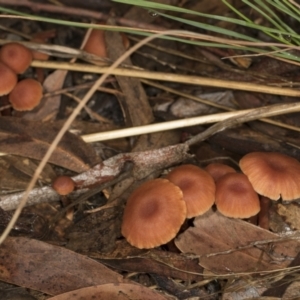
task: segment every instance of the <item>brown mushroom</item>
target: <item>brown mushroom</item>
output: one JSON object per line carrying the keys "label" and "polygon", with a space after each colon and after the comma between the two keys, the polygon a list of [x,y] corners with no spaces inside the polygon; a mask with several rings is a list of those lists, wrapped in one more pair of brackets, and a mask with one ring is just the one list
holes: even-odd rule
{"label": "brown mushroom", "polygon": [[33,79],[27,78],[29,79],[25,79],[18,82],[9,95],[9,100],[12,106],[15,110],[22,111],[26,111],[31,110],[37,106],[40,102],[41,99],[43,95],[43,89],[40,83],[37,81]]}
{"label": "brown mushroom", "polygon": [[231,173],[236,173],[236,170],[229,166],[221,163],[211,163],[205,167],[205,169],[213,178],[216,183],[220,178],[226,174]]}
{"label": "brown mushroom", "polygon": [[75,183],[70,176],[58,176],[57,178],[53,180],[52,185],[52,187],[59,195],[64,196],[69,194],[74,191],[75,187]]}
{"label": "brown mushroom", "polygon": [[12,70],[6,65],[4,63],[0,62],[0,96],[6,95],[10,93],[16,85],[17,83],[17,77],[16,73]]}
{"label": "brown mushroom", "polygon": [[21,44],[13,42],[12,43],[8,43],[2,46],[0,50],[0,60],[15,72],[15,73],[20,74],[24,73],[27,68],[29,67],[32,60],[32,54],[30,50],[26,47]]}
{"label": "brown mushroom", "polygon": [[144,183],[133,192],[128,199],[124,212],[122,227],[122,234],[130,244],[138,248],[152,248],[166,243],[175,237],[184,221],[186,216],[186,205],[183,199],[182,192],[179,188],[169,181],[165,179],[154,179]]}
{"label": "brown mushroom", "polygon": [[265,196],[273,200],[277,200],[281,198],[284,200],[291,200],[300,198],[300,164],[296,159],[280,153],[272,152],[253,152],[244,156],[240,161],[240,167],[243,173],[246,174],[254,189],[259,194]]}
{"label": "brown mushroom", "polygon": [[84,50],[89,53],[96,55],[103,58],[107,57],[106,43],[105,42],[104,31],[102,30],[96,29],[92,29],[85,45],[84,46],[83,50]]}
{"label": "brown mushroom", "polygon": [[183,193],[183,198],[186,203],[187,209],[187,218],[191,218],[203,214],[211,208],[214,203],[215,199],[215,185],[214,181],[212,177],[209,173],[202,169],[194,165],[186,164],[187,165],[182,165],[173,169],[166,177],[169,180],[179,187]]}
{"label": "brown mushroom", "polygon": [[216,201],[215,201],[218,211],[222,214],[228,217],[237,218],[248,218],[255,215],[260,211],[260,207],[259,198],[257,194],[254,190],[246,175],[239,173],[228,173],[219,179],[216,184]]}

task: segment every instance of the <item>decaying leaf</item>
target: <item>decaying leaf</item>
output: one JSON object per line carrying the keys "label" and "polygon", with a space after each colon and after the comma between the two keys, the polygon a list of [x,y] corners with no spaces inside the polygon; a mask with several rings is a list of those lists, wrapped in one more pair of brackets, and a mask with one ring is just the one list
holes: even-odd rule
{"label": "decaying leaf", "polygon": [[141,300],[139,299],[148,300],[154,300],[152,299],[161,300],[165,300],[169,299],[156,292],[143,286],[135,284],[123,283],[117,284],[106,284],[94,286],[89,287],[80,289],[67,293],[50,298],[48,300],[66,300],[73,299],[71,300],[91,299],[112,300],[110,299],[127,300],[129,299],[134,300]]}
{"label": "decaying leaf", "polygon": [[55,295],[81,288],[99,284],[112,283],[116,284],[122,282],[122,277],[117,273],[112,271],[103,265],[91,259],[61,247],[56,246],[32,239],[24,238],[7,238],[0,248],[0,280],[36,290],[38,290],[51,295]]}
{"label": "decaying leaf", "polygon": [[[0,151],[5,153],[18,155],[41,160],[60,129],[53,123],[33,122],[18,118],[8,117],[0,117]],[[99,163],[99,159],[91,146],[83,142],[82,139],[72,134],[67,132],[50,158],[49,162],[80,173],[89,169],[91,165]]]}
{"label": "decaying leaf", "polygon": [[[22,157],[17,156],[13,156],[7,155],[2,158],[3,160],[7,162],[13,167],[22,173],[27,175],[29,179],[28,182],[34,174],[39,162],[38,162],[34,160]],[[53,179],[57,176],[55,172],[50,164],[46,164],[41,173],[39,176],[39,180],[44,183],[48,183],[47,184],[51,183]]]}
{"label": "decaying leaf", "polygon": [[196,259],[191,259],[176,253],[156,249],[146,250],[141,250],[130,245],[124,239],[115,243],[116,248],[114,251],[107,253],[95,252],[97,253],[89,253],[89,256],[98,260],[106,265],[116,269],[129,272],[150,273],[157,274],[163,276],[186,281],[198,281],[203,279],[202,273],[203,269],[198,263]]}
{"label": "decaying leaf", "polygon": [[[242,272],[255,272],[279,269],[287,267],[300,250],[300,243],[293,240],[283,240],[277,235],[241,220],[227,218],[212,210],[202,216],[196,218],[194,222],[195,227],[190,228],[177,238],[176,243],[177,247],[184,253],[190,253],[199,255],[199,262],[201,266],[217,274],[224,274]],[[277,240],[280,242],[273,242]]]}
{"label": "decaying leaf", "polygon": [[275,206],[275,208],[277,212],[290,227],[291,229],[295,230],[299,230],[300,228],[300,217],[299,219],[300,213],[300,208],[298,203],[297,202],[294,202],[284,205],[280,203],[276,203]]}

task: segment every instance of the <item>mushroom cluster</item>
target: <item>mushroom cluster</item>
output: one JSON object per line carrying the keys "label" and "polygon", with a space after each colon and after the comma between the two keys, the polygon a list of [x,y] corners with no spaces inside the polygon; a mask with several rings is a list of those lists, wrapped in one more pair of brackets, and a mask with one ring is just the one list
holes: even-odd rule
{"label": "mushroom cluster", "polygon": [[186,218],[191,218],[205,213],[211,208],[215,201],[215,184],[211,175],[206,171],[194,165],[187,164],[175,168],[163,179],[156,179],[148,181],[137,188],[130,196],[125,207],[122,225],[122,234],[130,244],[139,248],[152,248],[166,243],[175,237]]}
{"label": "mushroom cluster", "polygon": [[173,169],[164,179],[156,179],[145,182],[131,194],[126,204],[122,225],[122,234],[130,244],[139,248],[152,248],[166,243],[175,237],[186,218],[191,218],[203,214],[211,208],[215,202],[218,212],[228,217],[246,219],[258,214],[259,225],[268,230],[268,210],[270,199],[277,200],[281,197],[284,200],[291,200],[300,198],[300,162],[293,158],[279,153],[269,153],[255,152],[245,155],[240,161],[240,166],[242,173],[237,173],[235,169],[223,164],[211,164],[202,169],[194,165],[182,165]]}
{"label": "mushroom cluster", "polygon": [[23,74],[30,65],[33,57],[32,52],[27,48],[21,44],[13,42],[4,45],[0,50],[0,96],[7,95],[12,106],[15,110],[22,111],[31,110],[39,104],[43,94],[43,90],[41,84],[37,81],[33,79],[24,79],[18,82],[18,74]]}

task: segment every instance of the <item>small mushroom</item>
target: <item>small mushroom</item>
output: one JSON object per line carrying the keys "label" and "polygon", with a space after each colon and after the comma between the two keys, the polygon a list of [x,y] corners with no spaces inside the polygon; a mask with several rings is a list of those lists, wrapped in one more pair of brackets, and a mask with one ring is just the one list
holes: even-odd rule
{"label": "small mushroom", "polygon": [[96,29],[92,29],[85,45],[84,46],[83,50],[84,50],[89,53],[96,55],[103,58],[107,57],[106,43],[105,42],[104,31],[102,30]]}
{"label": "small mushroom", "polygon": [[12,43],[8,43],[2,46],[0,50],[0,60],[15,72],[15,73],[20,74],[24,73],[26,69],[30,66],[32,59],[32,52],[26,47],[21,44],[13,42]]}
{"label": "small mushroom", "polygon": [[68,195],[69,194],[74,191],[75,187],[75,183],[70,176],[58,176],[57,178],[53,180],[52,185],[52,187],[59,195],[64,196]]}
{"label": "small mushroom", "polygon": [[29,78],[25,79],[18,82],[9,95],[9,100],[13,108],[18,111],[26,111],[31,110],[37,106],[40,102],[41,99],[43,95],[43,89],[41,84],[37,81],[33,79]]}
{"label": "small mushroom", "polygon": [[205,169],[213,178],[216,183],[220,178],[226,174],[231,173],[236,173],[236,170],[233,168],[227,165],[220,163],[211,163],[205,167]]}
{"label": "small mushroom", "polygon": [[140,249],[147,248],[153,248],[159,246],[168,242],[175,237],[184,221],[186,216],[186,205],[183,199],[182,192],[176,185],[165,179],[154,179],[144,183],[135,190],[128,199],[124,212],[122,226],[121,230],[123,235],[130,244]]}
{"label": "small mushroom", "polygon": [[253,152],[244,156],[240,161],[240,167],[243,173],[246,174],[254,189],[257,193],[273,200],[277,200],[281,198],[286,201],[292,200],[300,198],[300,163],[296,159],[283,154],[275,152]]}
{"label": "small mushroom", "polygon": [[216,201],[215,201],[218,211],[222,214],[228,217],[235,218],[242,218],[240,219],[248,218],[257,214],[260,210],[260,205],[259,198],[257,194],[254,190],[246,175],[239,173],[228,173],[219,179],[216,184]]}
{"label": "small mushroom", "polygon": [[289,201],[300,197],[300,164],[296,159],[280,153],[274,152],[253,152],[244,156],[240,161],[240,167],[244,174],[246,174],[254,189],[257,193],[261,195],[261,204],[262,210],[258,217],[258,223],[262,228],[269,229],[269,208],[271,204],[271,200],[279,200],[280,196],[284,200]]}
{"label": "small mushroom", "polygon": [[186,203],[187,209],[187,218],[191,218],[196,216],[201,215],[208,211],[214,203],[215,199],[215,185],[214,181],[212,177],[209,173],[202,169],[194,165],[190,164],[186,164],[175,168],[165,177],[176,185],[182,190],[183,194],[183,198]]}
{"label": "small mushroom", "polygon": [[12,70],[6,65],[4,63],[0,62],[0,96],[6,95],[10,93],[16,85],[17,83],[17,77],[16,73]]}

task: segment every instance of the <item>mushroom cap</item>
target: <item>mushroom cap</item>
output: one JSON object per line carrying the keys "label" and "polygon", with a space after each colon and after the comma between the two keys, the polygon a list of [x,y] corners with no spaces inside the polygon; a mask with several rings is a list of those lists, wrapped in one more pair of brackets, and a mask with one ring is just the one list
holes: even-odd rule
{"label": "mushroom cap", "polygon": [[220,163],[211,163],[205,167],[205,169],[213,178],[216,183],[222,176],[223,176],[228,173],[236,173],[236,170],[233,168],[227,165]]}
{"label": "mushroom cap", "polygon": [[183,198],[186,203],[187,209],[187,218],[191,218],[196,216],[201,215],[208,211],[214,203],[215,199],[215,185],[214,181],[212,177],[209,173],[202,169],[194,165],[186,164],[175,168],[165,177],[176,185],[182,190],[183,194]]}
{"label": "mushroom cap", "polygon": [[4,63],[0,62],[0,96],[6,95],[7,94],[11,92],[17,83],[17,76],[15,72],[6,65]]}
{"label": "mushroom cap", "polygon": [[84,46],[83,50],[84,50],[89,53],[102,57],[107,57],[106,42],[105,44],[104,30],[92,29],[85,45]]}
{"label": "mushroom cap", "polygon": [[0,60],[15,72],[18,74],[20,74],[24,73],[27,68],[29,67],[32,60],[32,54],[30,50],[21,44],[13,42],[12,43],[8,43],[2,46],[0,50]]}
{"label": "mushroom cap", "polygon": [[175,237],[184,221],[186,216],[186,205],[183,199],[181,190],[171,182],[165,179],[154,179],[144,183],[135,190],[133,192],[128,199],[124,212],[122,226],[121,230],[123,235],[130,244],[140,249],[157,247],[168,242]]}
{"label": "mushroom cap", "polygon": [[260,210],[260,205],[259,198],[257,194],[254,190],[251,184],[246,175],[239,173],[228,173],[219,179],[216,184],[216,205],[219,212],[224,215],[228,217],[237,218],[248,218],[257,214]]}
{"label": "mushroom cap", "polygon": [[300,197],[300,164],[296,159],[280,153],[272,152],[254,152],[246,155],[240,160],[240,167],[244,174],[246,174],[254,189],[257,193],[274,200],[278,200],[281,196],[283,200],[292,200]]}
{"label": "mushroom cap", "polygon": [[[37,60],[45,61],[49,59],[49,54],[47,54],[47,53],[36,50],[31,50],[32,54],[32,59]],[[40,43],[40,44],[44,43],[44,39],[40,38],[35,38],[31,39],[31,42]]]}
{"label": "mushroom cap", "polygon": [[70,176],[58,176],[57,178],[53,180],[52,184],[52,188],[60,195],[67,195],[72,192],[75,188],[75,183]]}
{"label": "mushroom cap", "polygon": [[9,95],[9,100],[12,106],[15,110],[22,111],[32,110],[34,108],[39,104],[41,99],[43,95],[43,89],[40,83],[37,81],[29,78],[19,81]]}

